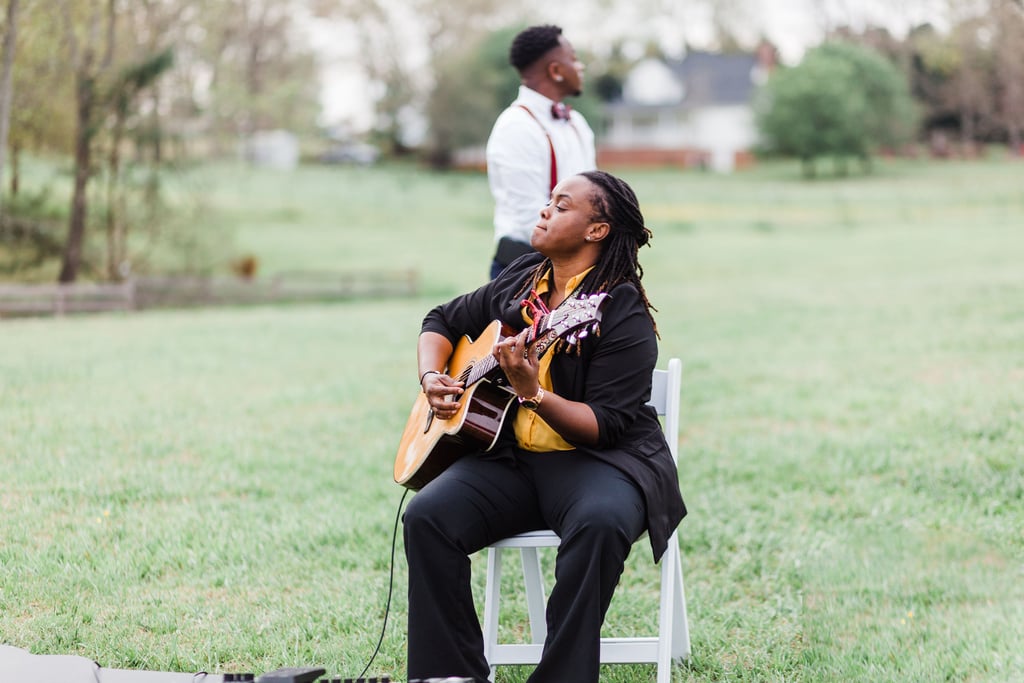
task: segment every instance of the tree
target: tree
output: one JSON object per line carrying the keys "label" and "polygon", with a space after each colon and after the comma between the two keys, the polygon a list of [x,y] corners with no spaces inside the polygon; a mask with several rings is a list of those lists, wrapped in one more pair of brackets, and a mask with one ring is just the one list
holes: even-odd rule
{"label": "tree", "polygon": [[[3,171],[5,166],[10,119],[12,92],[12,74],[18,17],[19,0],[8,0],[5,28],[2,44],[2,65],[0,65],[0,188],[2,188]],[[0,198],[2,198],[2,190],[0,190]]]}
{"label": "tree", "polygon": [[802,161],[805,175],[812,176],[816,173],[815,161],[821,156],[832,156],[837,160],[837,171],[845,172],[845,159],[853,157],[868,165],[873,150],[882,145],[900,144],[914,129],[913,109],[905,81],[892,65],[874,52],[853,45],[828,43],[808,52],[798,66],[776,70],[759,94],[756,104],[757,121],[767,150],[783,155],[795,156]]}
{"label": "tree", "polygon": [[592,92],[601,102],[613,102],[621,99],[624,83],[635,61],[624,54],[623,43],[619,41],[611,45],[607,55],[600,57],[598,61],[587,64],[588,75],[587,92]]}
{"label": "tree", "polygon": [[995,75],[997,84],[997,117],[1006,134],[1008,145],[1014,154],[1024,153],[1024,8],[1019,3],[1015,5],[1009,0],[995,0],[995,11],[993,17],[996,23],[996,36],[994,42]]}
{"label": "tree", "polygon": [[909,78],[912,95],[922,110],[922,124],[925,132],[946,128],[952,128],[957,125],[958,115],[955,107],[946,95],[948,84],[958,60],[957,51],[948,38],[942,35],[931,24],[923,24],[912,29],[906,39],[909,55]]}
{"label": "tree", "polygon": [[214,0],[202,3],[174,0],[183,3],[188,11],[179,23],[176,46],[182,87],[175,95],[183,101],[182,111],[196,110],[194,116],[205,121],[217,151],[233,147],[238,138],[259,130],[282,128],[303,132],[313,129],[318,112],[316,62],[308,43],[298,35],[298,20],[306,15],[306,3],[298,0]]}
{"label": "tree", "polygon": [[[126,124],[134,104],[140,93],[155,82],[173,64],[173,54],[170,49],[166,49],[124,69],[112,87],[110,97],[113,113],[108,150],[106,206],[107,275],[112,280],[122,279],[122,264],[126,264],[127,250],[126,238],[127,230],[124,219],[124,200],[121,173],[121,150]],[[155,158],[159,164],[159,155]]]}
{"label": "tree", "polygon": [[[526,26],[514,25],[492,32],[465,44],[458,50],[453,49],[435,59],[435,86],[428,96],[426,110],[430,128],[430,162],[440,169],[451,165],[453,151],[462,147],[480,146],[485,143],[496,117],[516,98],[521,79],[508,60],[508,49],[515,35]],[[584,94],[568,102],[597,126],[600,118],[601,102],[591,89],[585,89]]]}
{"label": "tree", "polygon": [[961,141],[967,149],[994,127],[995,101],[995,84],[992,55],[988,46],[990,31],[987,18],[979,16],[965,19],[953,27],[951,38],[955,47],[957,57],[951,77],[948,81],[946,95],[959,114]]}
{"label": "tree", "polygon": [[[117,278],[128,252],[128,235],[134,219],[150,235],[146,245],[133,239],[135,251],[154,245],[158,223],[173,224],[173,217],[154,216],[151,210],[158,201],[164,135],[173,140],[219,133],[231,139],[261,126],[311,130],[318,112],[316,66],[308,44],[299,39],[297,29],[310,0],[103,0],[5,0],[5,9],[17,9],[17,50],[13,65],[9,147],[12,195],[17,191],[19,153],[23,148],[68,154],[73,160],[73,179],[59,279],[72,282],[83,267],[102,273],[87,255],[98,247],[89,240],[93,223],[106,226],[106,275]],[[93,181],[104,173],[106,193],[101,196],[91,191]]]}
{"label": "tree", "polygon": [[822,53],[849,64],[853,67],[855,81],[863,91],[868,107],[864,125],[870,146],[894,147],[912,138],[916,131],[918,116],[913,103],[906,78],[896,66],[876,51],[845,42],[829,42],[817,49]]}
{"label": "tree", "polygon": [[62,211],[63,197],[56,197],[49,186],[36,187],[28,194],[20,193],[22,150],[66,153],[70,149],[73,129],[72,84],[61,50],[63,34],[61,23],[53,21],[52,7],[33,0],[22,0],[19,4],[16,21],[17,41],[11,76],[9,134],[2,153],[7,161],[4,178],[9,180],[10,200],[5,203],[0,228],[0,268],[6,276],[27,271],[37,274],[62,256],[67,215]]}
{"label": "tree", "polygon": [[72,0],[64,0],[62,7],[65,37],[75,88],[74,177],[67,237],[58,280],[63,283],[76,281],[81,266],[88,218],[89,184],[95,172],[94,161],[106,131],[110,151],[108,157],[107,220],[108,272],[116,277],[115,258],[119,250],[118,243],[123,235],[123,227],[118,225],[117,208],[117,185],[120,169],[120,147],[130,106],[142,90],[152,84],[171,64],[170,52],[165,49],[154,55],[147,54],[145,45],[118,42],[119,29],[132,18],[130,13],[120,11],[118,0],[107,0],[102,6],[91,2],[86,8]]}
{"label": "tree", "polygon": [[11,195],[17,195],[19,188],[21,151],[26,150],[66,153],[71,149],[74,127],[74,107],[67,105],[74,98],[73,79],[63,55],[64,29],[60,22],[54,22],[48,9],[37,3],[29,2],[24,4],[19,15],[16,66],[13,72],[12,104],[8,145]]}
{"label": "tree", "polygon": [[423,95],[409,66],[404,60],[403,41],[395,19],[378,0],[362,0],[360,7],[348,7],[347,19],[358,27],[356,34],[360,42],[358,60],[371,82],[379,83],[379,94],[374,104],[376,118],[375,131],[392,154],[400,154],[407,151],[403,117],[420,103]]}
{"label": "tree", "polygon": [[452,49],[435,59],[435,86],[428,96],[426,112],[430,128],[429,158],[432,165],[443,169],[451,164],[453,151],[461,147],[479,145],[485,142],[495,119],[505,106],[515,98],[520,78],[508,63],[507,46],[521,27],[510,27],[480,38],[458,50]]}
{"label": "tree", "polygon": [[76,281],[81,263],[88,208],[87,188],[92,171],[91,167],[95,141],[99,126],[99,120],[101,79],[108,76],[114,56],[116,29],[116,0],[107,0],[105,9],[94,5],[90,8],[84,28],[74,15],[75,8],[69,0],[64,0],[62,7],[70,63],[74,72],[75,92],[74,181],[67,239],[58,280],[63,283]]}

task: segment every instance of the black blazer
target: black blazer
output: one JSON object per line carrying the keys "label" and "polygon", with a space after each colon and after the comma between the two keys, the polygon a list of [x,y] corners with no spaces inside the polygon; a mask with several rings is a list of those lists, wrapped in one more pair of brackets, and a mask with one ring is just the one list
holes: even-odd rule
{"label": "black blazer", "polygon": [[[590,334],[581,342],[580,353],[557,353],[551,363],[551,376],[554,393],[571,400],[588,403],[595,415],[599,426],[599,440],[595,446],[575,445],[579,450],[614,466],[631,477],[645,497],[649,538],[655,561],[659,560],[667,546],[667,538],[686,514],[678,483],[677,471],[654,408],[646,405],[651,393],[652,375],[658,356],[657,339],[642,298],[634,285],[624,284],[614,288],[603,305],[599,334]],[[423,320],[422,331],[438,332],[456,345],[464,335],[474,340],[497,318],[517,330],[525,328],[518,293],[534,268],[545,258],[536,252],[517,259],[495,279],[478,289],[432,309]]]}

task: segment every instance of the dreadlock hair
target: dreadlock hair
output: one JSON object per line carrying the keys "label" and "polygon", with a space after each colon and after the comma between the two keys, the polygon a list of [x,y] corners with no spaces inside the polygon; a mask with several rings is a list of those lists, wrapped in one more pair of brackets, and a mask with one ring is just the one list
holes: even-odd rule
{"label": "dreadlock hair", "polygon": [[536,62],[551,49],[558,47],[563,28],[553,25],[539,25],[525,29],[515,36],[511,44],[509,54],[509,62],[517,71],[521,73]]}
{"label": "dreadlock hair", "polygon": [[[606,172],[595,170],[578,174],[589,180],[595,188],[590,200],[594,211],[592,222],[607,222],[611,228],[607,236],[602,242],[603,249],[597,262],[578,287],[579,292],[589,294],[610,291],[619,284],[630,283],[637,289],[645,305],[647,314],[657,335],[657,327],[652,312],[657,310],[650,302],[642,283],[643,269],[639,262],[639,248],[648,245],[653,236],[651,231],[646,227],[637,197],[631,187],[623,180]],[[534,270],[520,294],[531,291],[551,267],[551,259],[545,259]],[[556,351],[564,345],[560,340],[551,351]]]}

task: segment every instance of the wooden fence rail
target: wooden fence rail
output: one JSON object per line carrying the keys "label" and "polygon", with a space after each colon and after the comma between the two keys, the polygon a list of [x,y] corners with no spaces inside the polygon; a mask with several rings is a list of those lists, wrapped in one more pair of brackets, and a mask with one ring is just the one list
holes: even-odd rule
{"label": "wooden fence rail", "polygon": [[94,312],[134,309],[135,285],[134,280],[122,283],[110,284],[81,283],[24,285],[4,284],[0,285],[0,317],[44,315],[63,315],[67,313]]}
{"label": "wooden fence rail", "polygon": [[419,289],[417,272],[413,270],[389,271],[374,271],[339,273],[315,272],[289,272],[263,278],[169,276],[134,278],[123,283],[17,284],[0,284],[0,317],[39,316],[108,311],[124,311],[157,308],[171,308],[329,301],[416,295]]}

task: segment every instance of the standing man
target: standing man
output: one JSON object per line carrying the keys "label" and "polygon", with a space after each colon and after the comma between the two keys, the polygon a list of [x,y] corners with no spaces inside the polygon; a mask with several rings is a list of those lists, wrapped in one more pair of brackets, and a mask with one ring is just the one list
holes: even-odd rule
{"label": "standing man", "polygon": [[492,279],[513,260],[531,251],[530,238],[541,208],[548,203],[551,191],[560,180],[596,168],[594,134],[583,116],[563,103],[564,97],[581,95],[584,65],[577,58],[575,51],[558,26],[544,25],[526,28],[514,38],[510,48],[509,61],[521,76],[518,98],[497,118],[487,143],[486,152],[488,180],[495,203],[494,221],[496,250],[490,273]]}

